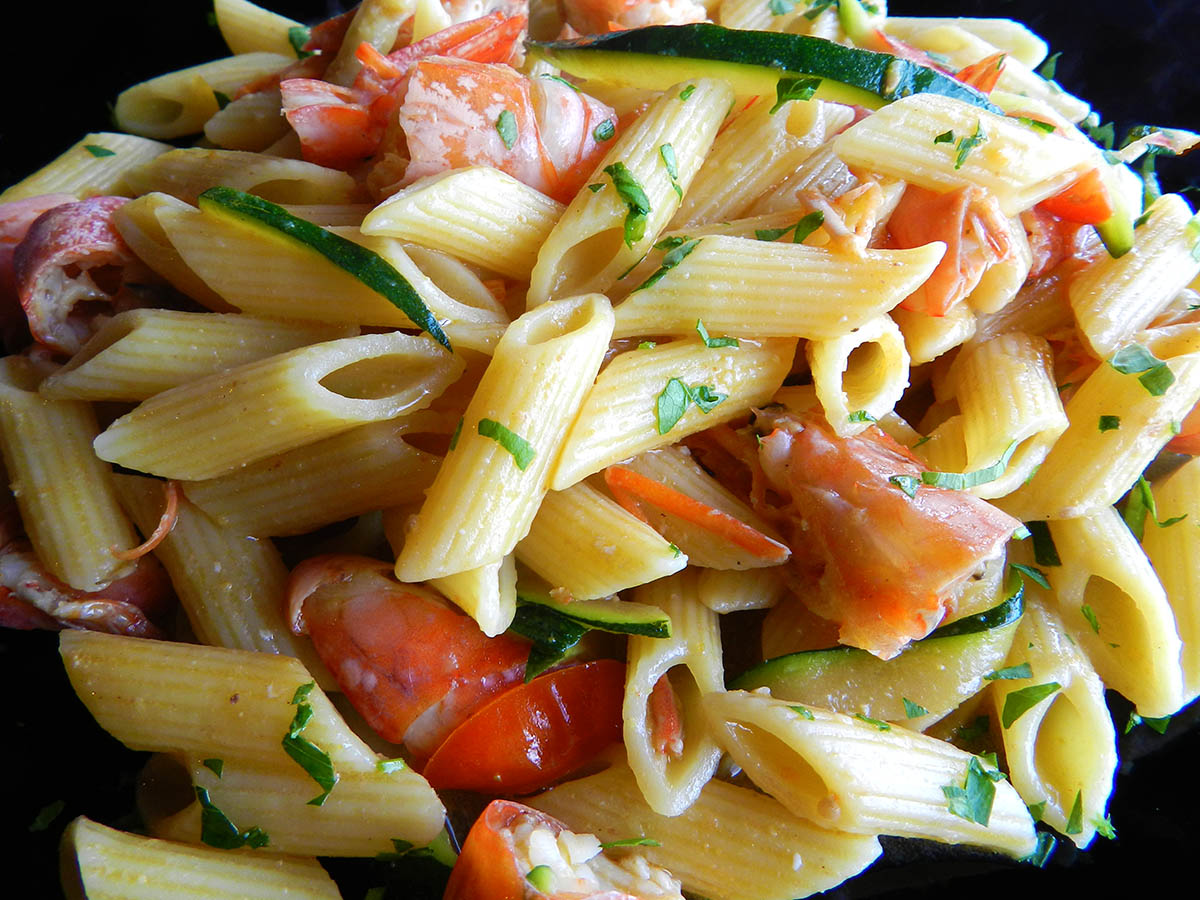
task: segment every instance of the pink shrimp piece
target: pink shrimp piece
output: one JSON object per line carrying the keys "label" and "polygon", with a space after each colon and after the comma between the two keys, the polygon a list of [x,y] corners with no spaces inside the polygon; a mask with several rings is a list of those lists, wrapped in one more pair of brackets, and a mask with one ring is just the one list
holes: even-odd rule
{"label": "pink shrimp piece", "polygon": [[944,193],[935,192],[910,184],[888,221],[889,246],[895,249],[908,249],[939,241],[946,243],[948,249],[928,280],[900,304],[903,308],[942,317],[974,289],[987,269],[1013,254],[1008,224],[995,197],[982,188],[971,186]]}
{"label": "pink shrimp piece", "polygon": [[34,339],[62,353],[75,353],[97,328],[107,311],[116,312],[147,305],[128,287],[153,277],[131,252],[113,225],[113,213],[129,200],[122,197],[97,197],[59,205],[38,216],[13,254],[17,291]]}
{"label": "pink shrimp piece", "polygon": [[529,643],[506,635],[487,638],[475,622],[428,589],[395,581],[389,564],[363,557],[332,555],[309,559],[293,570],[289,586],[289,620],[311,635],[315,649],[342,687],[348,699],[384,739],[405,744],[419,759],[427,758],[458,725],[488,700],[523,679]]}
{"label": "pink shrimp piece", "polygon": [[[886,659],[895,656],[910,641],[927,635],[950,609],[962,584],[984,562],[999,554],[1020,523],[995,507],[967,492],[926,485],[919,480],[926,467],[910,452],[873,425],[855,438],[837,438],[815,417],[778,416],[774,431],[762,440],[760,456],[770,486],[788,499],[793,522],[793,550],[808,552],[820,574],[820,590],[805,598],[814,613],[839,624],[840,641]],[[916,480],[912,495],[894,480],[897,476]]]}
{"label": "pink shrimp piece", "polygon": [[632,29],[654,25],[678,25],[704,22],[709,21],[707,11],[703,5],[695,0],[566,0],[562,5],[567,25],[580,34],[600,34],[612,31]]}
{"label": "pink shrimp piece", "polygon": [[529,79],[507,66],[482,64],[446,58],[429,58],[416,65],[398,118],[407,140],[410,162],[402,183],[450,169],[476,165],[490,165],[556,199],[566,202],[581,187],[612,137],[602,143],[596,139],[597,126],[609,121],[615,134],[616,117],[610,107],[553,79]]}
{"label": "pink shrimp piece", "polygon": [[73,195],[60,193],[35,196],[0,204],[0,335],[9,349],[15,349],[19,341],[19,334],[26,329],[26,320],[18,297],[14,267],[14,256],[16,247],[24,238],[33,222],[43,213],[57,206],[74,202],[78,199]]}
{"label": "pink shrimp piece", "polygon": [[489,62],[509,59],[527,23],[523,16],[505,18],[499,11],[477,19],[455,25],[385,55],[365,42],[354,51],[362,67],[353,84],[347,88],[310,77],[286,78],[279,83],[284,114],[299,138],[303,156],[309,162],[347,170],[376,154],[407,88],[407,77],[415,62],[432,55],[447,55]]}

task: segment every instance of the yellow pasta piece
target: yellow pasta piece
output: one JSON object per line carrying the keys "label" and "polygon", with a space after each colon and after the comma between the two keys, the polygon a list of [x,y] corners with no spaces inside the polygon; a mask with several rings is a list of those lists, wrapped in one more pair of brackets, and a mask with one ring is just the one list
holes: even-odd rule
{"label": "yellow pasta piece", "polygon": [[127,172],[171,149],[171,145],[137,136],[110,132],[88,134],[49,163],[0,193],[0,204],[50,193],[71,193],[81,198],[98,195],[128,195],[124,180]]}

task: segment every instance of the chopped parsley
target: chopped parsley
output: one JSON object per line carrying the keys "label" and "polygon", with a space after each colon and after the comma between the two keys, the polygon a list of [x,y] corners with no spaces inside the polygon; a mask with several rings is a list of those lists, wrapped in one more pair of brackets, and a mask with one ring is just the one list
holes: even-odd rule
{"label": "chopped parsley", "polygon": [[809,0],[809,9],[804,13],[804,17],[809,20],[814,20],[823,12],[831,7],[836,7],[838,0]]}
{"label": "chopped parsley", "polygon": [[908,475],[894,475],[889,477],[888,482],[896,486],[911,498],[914,499],[921,484],[919,477]]}
{"label": "chopped parsley", "polygon": [[683,191],[681,187],[678,183],[678,177],[679,173],[677,159],[672,143],[665,143],[660,146],[659,151],[671,181],[671,185],[677,196],[681,201],[683,198]]}
{"label": "chopped parsley", "polygon": [[226,108],[231,101],[231,98],[223,92],[214,90],[213,92],[214,98],[218,106],[218,109],[222,110]]}
{"label": "chopped parsley", "polygon": [[308,801],[309,805],[322,806],[339,779],[328,753],[300,735],[314,715],[313,707],[306,701],[315,685],[315,681],[298,686],[290,703],[297,707],[288,732],[281,741],[285,753],[295,762],[323,789],[323,793]]}
{"label": "chopped parsley", "polygon": [[1094,633],[1100,634],[1100,624],[1095,612],[1089,604],[1083,604],[1079,607],[1081,613],[1092,629]]}
{"label": "chopped parsley", "polygon": [[738,347],[739,343],[738,338],[724,336],[714,338],[710,336],[701,319],[698,318],[696,322],[696,330],[707,348]]}
{"label": "chopped parsley", "polygon": [[902,701],[905,711],[906,718],[917,718],[928,714],[930,711],[921,705],[910,700],[906,697],[902,697]]}
{"label": "chopped parsley", "polygon": [[854,718],[876,727],[879,731],[884,732],[891,730],[891,724],[878,719],[866,716],[856,712]]}
{"label": "chopped parsley", "polygon": [[789,232],[793,232],[793,243],[801,243],[824,224],[824,215],[822,211],[818,210],[803,216],[796,224],[782,228],[764,229],[755,229],[755,239],[766,241],[775,241]]}
{"label": "chopped parsley", "polygon": [[635,288],[633,292],[639,291],[651,287],[664,277],[666,273],[680,264],[696,247],[701,239],[694,239],[682,243],[669,250],[663,257],[658,269],[653,273],[641,284]]}
{"label": "chopped parsley", "polygon": [[112,156],[116,155],[115,151],[97,144],[88,144],[83,146],[91,155],[98,158]]}
{"label": "chopped parsley", "polygon": [[1032,671],[1030,663],[1026,662],[1020,664],[999,669],[988,673],[982,677],[986,680],[1015,680],[1032,678]]}
{"label": "chopped parsley", "polygon": [[461,434],[464,422],[464,418],[460,417],[454,431],[451,436],[449,443],[449,450],[453,451],[457,447]]}
{"label": "chopped parsley", "polygon": [[923,484],[947,489],[966,490],[993,481],[1002,476],[1017,447],[1017,441],[1012,441],[999,460],[991,466],[970,473],[922,472],[920,477]]}
{"label": "chopped parsley", "polygon": [[1056,682],[1050,682],[1023,688],[1010,693],[1005,697],[1005,701],[1001,716],[1003,728],[1007,729],[1026,712],[1038,703],[1057,692],[1062,686]]}
{"label": "chopped parsley", "polygon": [[776,101],[767,114],[772,115],[788,102],[796,100],[805,101],[812,99],[821,83],[821,78],[809,76],[786,76],[778,80],[776,86]]}
{"label": "chopped parsley", "polygon": [[1062,566],[1061,560],[1050,532],[1048,522],[1044,521],[1029,521],[1024,524],[1032,536],[1035,561],[1041,566]]}
{"label": "chopped parsley", "polygon": [[304,26],[299,25],[288,28],[287,37],[298,59],[303,59],[313,55],[313,52],[304,50],[304,47],[310,39],[310,29]]}
{"label": "chopped parsley", "polygon": [[570,81],[558,75],[547,73],[543,73],[539,77],[560,83],[566,86],[579,94],[582,90],[576,85]]}
{"label": "chopped parsley", "polygon": [[661,843],[656,840],[645,837],[616,840],[607,842],[601,842],[600,847],[604,849],[639,846],[657,847],[661,847]]}
{"label": "chopped parsley", "polygon": [[728,395],[714,391],[709,385],[697,385],[692,387],[690,393],[692,401],[700,408],[701,412],[706,414],[726,399]]}
{"label": "chopped parsley", "polygon": [[620,198],[627,204],[629,211],[624,221],[624,239],[626,246],[631,248],[644,237],[647,217],[651,210],[650,202],[643,188],[623,162],[616,162],[605,167],[603,171],[610,176]]}
{"label": "chopped parsley", "polygon": [[847,417],[847,420],[852,423],[872,423],[877,421],[876,417],[871,414],[865,409],[861,409],[850,412]]}
{"label": "chopped parsley", "polygon": [[1101,415],[1099,418],[1098,427],[1100,432],[1105,432],[1113,430],[1118,430],[1120,427],[1120,417],[1113,415]]}
{"label": "chopped parsley", "polygon": [[1050,585],[1046,575],[1040,570],[1034,567],[1018,563],[1012,563],[1011,568],[1016,570],[1042,588],[1049,589]]}
{"label": "chopped parsley", "polygon": [[207,768],[216,774],[219,779],[222,776],[224,763],[222,759],[216,758],[207,758],[202,760],[202,764]]}
{"label": "chopped parsley", "polygon": [[515,115],[509,109],[504,109],[499,114],[495,122],[495,128],[507,151],[512,149],[519,135],[518,127]]}
{"label": "chopped parsley", "polygon": [[1047,801],[1044,799],[1036,803],[1026,805],[1032,819],[1036,822],[1041,822],[1043,817]]}
{"label": "chopped parsley", "polygon": [[1176,379],[1165,361],[1160,360],[1146,348],[1139,344],[1130,344],[1117,351],[1108,361],[1110,367],[1123,374],[1138,374],[1140,382],[1152,396],[1162,396]]}
{"label": "chopped parsley", "polygon": [[689,388],[678,377],[672,377],[657,398],[655,407],[657,430],[660,435],[668,433],[682,418],[690,404],[694,403],[705,415],[729,396],[715,391],[708,385],[697,385]]}
{"label": "chopped parsley", "polygon": [[1168,726],[1171,719],[1170,715],[1162,717],[1144,717],[1135,712],[1131,712],[1128,720],[1124,728],[1123,734],[1128,734],[1135,727],[1140,724],[1144,724],[1160,734],[1165,734]]}
{"label": "chopped parsley", "polygon": [[954,131],[948,130],[934,137],[933,142],[934,144],[947,143],[953,143],[955,139]]}
{"label": "chopped parsley", "polygon": [[389,774],[407,769],[408,765],[404,759],[400,758],[394,758],[390,759],[382,759],[376,762],[376,770],[384,774]]}
{"label": "chopped parsley", "polygon": [[1082,793],[1080,789],[1077,793],[1070,811],[1065,828],[1065,834],[1070,835],[1076,835],[1081,833],[1083,824],[1082,801]]}
{"label": "chopped parsley", "polygon": [[636,349],[643,350],[648,349],[652,349],[657,346],[657,342],[652,340],[647,340],[639,342]]}
{"label": "chopped parsley", "polygon": [[1054,124],[1024,116],[1017,116],[1016,120],[1023,125],[1043,133],[1052,133],[1057,129]]}
{"label": "chopped parsley", "polygon": [[1148,518],[1161,528],[1169,527],[1186,518],[1186,513],[1163,521],[1159,521],[1156,503],[1149,483],[1144,476],[1139,476],[1127,497],[1122,513],[1124,522],[1139,542],[1143,539],[1146,520]]}
{"label": "chopped parsley", "polygon": [[1005,778],[999,771],[988,771],[980,757],[972,756],[969,761],[963,785],[946,785],[941,788],[947,800],[947,807],[952,814],[984,826],[989,822],[995,794],[995,782]]}
{"label": "chopped parsley", "polygon": [[238,849],[245,846],[257,849],[269,845],[269,835],[257,826],[241,832],[224,813],[212,803],[207,789],[196,785],[194,789],[201,808],[201,843],[220,849]]}
{"label": "chopped parsley", "polygon": [[815,718],[811,710],[803,706],[793,705],[788,707],[803,719],[813,721]]}
{"label": "chopped parsley", "polygon": [[986,142],[987,136],[983,131],[981,122],[977,121],[977,125],[973,134],[969,137],[960,138],[956,145],[956,151],[954,169],[958,170],[964,165],[969,154],[976,148]]}
{"label": "chopped parsley", "polygon": [[1048,57],[1037,70],[1037,74],[1047,81],[1056,78],[1057,63],[1062,55],[1061,51],[1053,54]]}
{"label": "chopped parsley", "polygon": [[615,134],[615,123],[610,119],[606,119],[594,128],[592,134],[594,139],[598,142],[604,142],[612,139]]}
{"label": "chopped parsley", "polygon": [[1091,822],[1097,833],[1102,837],[1109,840],[1115,840],[1117,836],[1111,820],[1108,816],[1100,816],[1096,817],[1092,817]]}
{"label": "chopped parsley", "polygon": [[695,91],[697,87],[693,84],[689,84],[680,92],[679,97],[680,101],[686,102]]}
{"label": "chopped parsley", "polygon": [[587,185],[587,187],[591,192],[595,193],[603,189],[604,185],[603,183],[592,183]]}
{"label": "chopped parsley", "polygon": [[536,456],[536,452],[532,445],[522,437],[495,420],[485,419],[480,420],[477,426],[477,430],[480,435],[494,440],[510,454],[518,468],[523,471],[530,465]]}

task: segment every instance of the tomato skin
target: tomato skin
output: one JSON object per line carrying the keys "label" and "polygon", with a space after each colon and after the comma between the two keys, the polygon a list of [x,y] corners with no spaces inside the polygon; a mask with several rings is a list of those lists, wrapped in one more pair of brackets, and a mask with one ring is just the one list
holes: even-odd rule
{"label": "tomato skin", "polygon": [[1109,219],[1114,213],[1114,207],[1099,169],[1091,169],[1063,190],[1041,202],[1039,208],[1066,221],[1088,225],[1097,225]]}
{"label": "tomato skin", "polygon": [[477,710],[448,736],[432,755],[422,774],[435,789],[454,788],[490,793],[526,794],[544,788],[584,765],[606,747],[621,740],[625,663],[613,660],[600,660],[557,669],[502,693]]}

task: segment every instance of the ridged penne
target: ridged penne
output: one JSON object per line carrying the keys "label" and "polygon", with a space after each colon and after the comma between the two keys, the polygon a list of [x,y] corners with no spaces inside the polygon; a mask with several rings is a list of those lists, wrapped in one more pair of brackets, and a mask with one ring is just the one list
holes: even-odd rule
{"label": "ridged penne", "polygon": [[959,787],[972,778],[970,764],[979,759],[947,743],[903,728],[817,708],[799,707],[764,693],[733,691],[708,694],[703,705],[721,744],[750,779],[794,813],[823,827],[856,833],[912,836],[949,843],[967,843],[988,847],[1018,858],[1031,854],[1036,842],[1033,823],[1019,795],[1000,775],[993,779],[995,793],[989,816],[982,822],[957,812],[944,787]]}
{"label": "ridged penne", "polygon": [[386,420],[425,407],[462,372],[462,364],[429,338],[393,332],[340,339],[294,350],[230,369],[155,395],[112,423],[93,443],[99,457],[140,471],[188,481],[220,476],[241,466],[370,422]]}
{"label": "ridged penne", "polygon": [[[789,369],[794,353],[794,341],[785,340],[741,341],[738,347],[709,347],[699,341],[680,340],[653,347],[628,351],[615,357],[599,375],[571,429],[551,479],[550,489],[562,490],[613,463],[645,451],[673,444],[687,435],[738,416],[750,407],[766,402],[780,386]],[[675,381],[691,393],[706,385],[720,401],[706,411],[690,403],[675,423],[665,428],[669,419],[658,415],[659,400]]]}
{"label": "ridged penne", "polygon": [[505,332],[486,371],[465,412],[461,428],[432,485],[395,565],[400,581],[417,581],[454,574],[495,562],[507,555],[527,532],[549,484],[550,472],[586,393],[592,385],[611,336],[612,310],[604,296],[591,294],[539,306],[517,320]]}
{"label": "ridged penne", "polygon": [[845,437],[858,433],[891,411],[908,386],[909,357],[901,331],[890,317],[881,315],[838,337],[810,341],[805,348],[816,393],[828,421],[837,435]]}
{"label": "ridged penne", "polygon": [[[585,188],[572,200],[543,244],[531,274],[527,301],[531,308],[547,300],[593,290],[607,290],[621,273],[638,262],[675,214],[732,103],[732,90],[723,81],[699,79],[664,92],[615,142],[597,166],[592,181],[603,186],[596,191]],[[687,86],[695,89],[682,98]],[[639,198],[632,189],[636,186],[642,194]]]}
{"label": "ridged penne", "polygon": [[470,167],[420,179],[376,206],[362,221],[363,234],[388,236],[415,242],[448,253],[511,278],[527,281],[537,259],[538,251],[564,210],[564,206],[499,170],[487,167]]}
{"label": "ridged penne", "polygon": [[106,322],[70,360],[41,383],[38,389],[42,396],[67,399],[140,401],[168,389],[229,368],[308,345],[350,336],[354,330],[351,326],[259,319],[243,315],[194,313],[148,308],[124,311]]}
{"label": "ridged penne", "polygon": [[136,136],[111,132],[89,133],[48,164],[0,192],[0,204],[45,194],[58,193],[73,194],[81,198],[98,195],[126,195],[124,180],[127,172],[142,165],[156,156],[171,149],[172,145]]}
{"label": "ridged penne", "polygon": [[692,334],[699,318],[712,333],[765,337],[801,337],[813,339],[838,337],[892,309],[929,277],[944,253],[944,245],[937,242],[909,250],[867,250],[859,255],[789,243],[720,236],[701,237],[685,257],[650,284],[639,286],[616,309],[616,337]]}
{"label": "ridged penne", "polygon": [[976,328],[976,317],[968,304],[958,304],[947,311],[946,315],[939,317],[930,316],[918,311],[912,311],[897,307],[890,314],[904,336],[911,363],[916,365],[931,361],[968,340],[974,335]]}
{"label": "ridged penne", "polygon": [[290,129],[286,118],[279,114],[282,104],[282,97],[278,88],[270,88],[244,95],[232,100],[210,117],[204,124],[204,135],[206,140],[217,147],[232,151],[260,152],[270,147],[289,134]]}
{"label": "ridged penne", "polygon": [[[689,570],[638,588],[634,595],[636,601],[661,608],[671,619],[671,635],[667,638],[631,636],[627,651],[628,665],[622,714],[626,754],[631,769],[647,804],[659,815],[677,816],[693,804],[715,772],[722,752],[701,707],[702,696],[724,688],[720,635],[717,614],[700,603],[696,594],[697,572]],[[668,702],[676,704],[679,711],[678,734],[655,712],[662,707],[651,700],[654,691],[668,691]],[[658,687],[661,679],[667,679],[665,687]]]}
{"label": "ridged penne", "polygon": [[789,591],[784,576],[779,567],[736,570],[702,569],[699,573],[696,586],[696,598],[711,610],[721,614],[738,611],[773,607]]}
{"label": "ridged penne", "polygon": [[238,54],[257,52],[268,52],[286,56],[296,52],[288,33],[294,28],[303,28],[299,22],[263,8],[248,0],[213,0],[213,10],[220,33],[231,53]]}

